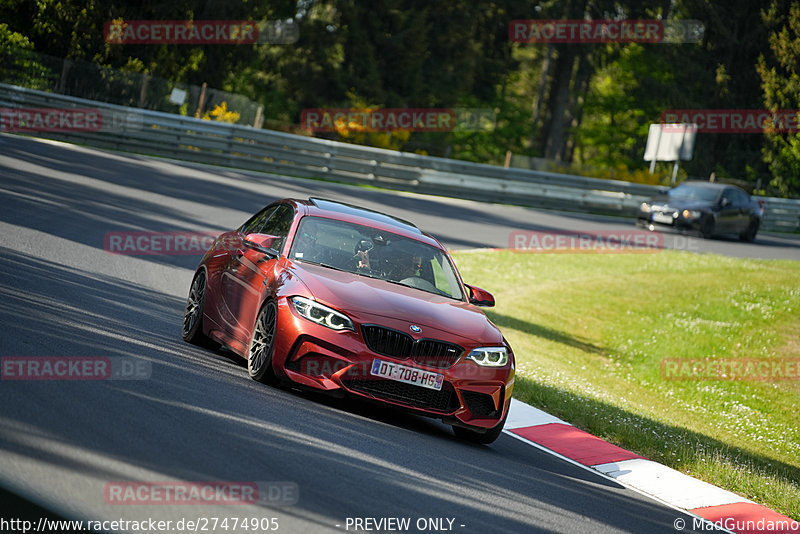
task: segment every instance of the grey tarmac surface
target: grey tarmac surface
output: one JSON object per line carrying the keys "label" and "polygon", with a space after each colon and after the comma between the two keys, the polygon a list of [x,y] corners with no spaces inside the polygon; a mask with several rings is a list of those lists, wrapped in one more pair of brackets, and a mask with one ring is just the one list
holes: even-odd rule
{"label": "grey tarmac surface", "polygon": [[[348,518],[411,518],[414,533],[436,531],[416,528],[418,518],[452,518],[455,533],[570,532],[675,532],[672,522],[681,517],[691,532],[692,518],[504,435],[492,446],[471,446],[455,440],[449,428],[436,421],[355,402],[265,386],[248,379],[243,362],[224,352],[198,348],[180,341],[180,324],[185,299],[198,255],[132,256],[105,252],[104,237],[112,231],[220,231],[238,226],[250,214],[277,197],[315,195],[361,203],[412,220],[454,248],[502,246],[510,230],[628,224],[506,207],[348,187],[336,184],[198,167],[0,134],[0,356],[80,356],[128,358],[149,363],[150,377],[140,380],[66,381],[0,381],[0,486],[68,518],[97,521],[171,520],[173,533],[179,520],[229,520],[227,532],[254,532],[230,528],[233,518],[278,518],[278,533],[345,532]],[[288,482],[296,485],[300,499],[291,506],[268,503],[246,505],[110,504],[105,497],[108,483],[190,481]],[[768,236],[751,250],[798,257],[797,239]],[[13,518],[16,511],[0,501],[0,518]],[[752,249],[722,240],[712,246]],[[111,531],[137,531],[129,528],[103,527]]]}

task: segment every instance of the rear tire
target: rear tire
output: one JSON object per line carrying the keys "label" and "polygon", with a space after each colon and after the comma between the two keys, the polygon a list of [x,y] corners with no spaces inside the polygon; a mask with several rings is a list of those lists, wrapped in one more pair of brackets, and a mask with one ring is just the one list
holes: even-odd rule
{"label": "rear tire", "polygon": [[507,418],[507,415],[494,427],[483,433],[472,430],[459,426],[454,425],[452,426],[455,436],[464,441],[477,444],[492,444],[501,434]]}
{"label": "rear tire", "polygon": [[738,235],[741,241],[749,242],[753,242],[759,229],[759,223],[757,219],[752,219],[749,223],[747,228],[743,232]]}
{"label": "rear tire", "polygon": [[211,344],[211,340],[204,334],[202,329],[203,323],[204,307],[206,292],[206,276],[205,271],[201,270],[194,276],[187,301],[183,320],[182,335],[184,341],[200,346],[206,347]]}
{"label": "rear tire", "polygon": [[269,300],[262,306],[255,323],[248,353],[248,373],[254,380],[272,385],[278,382],[272,365],[272,361],[275,347],[275,334],[277,326],[277,308],[273,300]]}

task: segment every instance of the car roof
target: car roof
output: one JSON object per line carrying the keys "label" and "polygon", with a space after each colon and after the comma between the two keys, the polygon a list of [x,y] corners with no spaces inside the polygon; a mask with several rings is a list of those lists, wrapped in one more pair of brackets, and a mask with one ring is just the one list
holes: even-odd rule
{"label": "car roof", "polygon": [[399,224],[416,233],[422,233],[417,226],[410,222],[378,211],[346,203],[318,198],[312,197],[308,200],[317,208],[338,213],[357,216],[380,222],[392,224]]}
{"label": "car roof", "polygon": [[438,240],[429,234],[420,230],[417,226],[410,222],[397,217],[367,208],[343,202],[326,199],[312,197],[307,200],[293,199],[285,199],[281,202],[290,202],[305,209],[305,215],[329,218],[377,228],[386,231],[421,241],[439,248],[444,248]]}
{"label": "car roof", "polygon": [[737,189],[742,190],[739,187],[731,184],[727,184],[715,182],[711,182],[696,180],[689,180],[675,186],[676,187],[686,185],[702,188],[719,190],[730,189]]}

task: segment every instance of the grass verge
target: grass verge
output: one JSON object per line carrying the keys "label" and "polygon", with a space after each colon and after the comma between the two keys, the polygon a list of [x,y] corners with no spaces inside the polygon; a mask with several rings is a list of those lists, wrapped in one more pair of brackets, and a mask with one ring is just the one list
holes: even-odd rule
{"label": "grass verge", "polygon": [[[800,356],[800,262],[738,259],[671,251],[646,254],[542,254],[505,251],[454,252],[464,280],[494,292],[498,305],[486,313],[502,330],[516,352],[517,365],[515,396],[599,437],[800,520],[800,380],[791,362]],[[663,360],[682,362],[690,360],[729,361],[751,358],[786,363],[781,368],[795,378],[773,376],[771,369],[767,380],[737,379],[692,380],[668,375]]]}

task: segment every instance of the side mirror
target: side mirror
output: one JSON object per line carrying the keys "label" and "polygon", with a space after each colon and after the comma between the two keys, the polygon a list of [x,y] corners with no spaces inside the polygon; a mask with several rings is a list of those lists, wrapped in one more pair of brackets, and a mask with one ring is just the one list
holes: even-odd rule
{"label": "side mirror", "polygon": [[257,251],[275,259],[280,253],[272,247],[280,238],[277,236],[256,233],[252,233],[246,235],[242,244],[247,248]]}
{"label": "side mirror", "polygon": [[720,206],[723,207],[727,207],[731,203],[729,199],[724,197],[720,200]]}
{"label": "side mirror", "polygon": [[487,291],[475,286],[465,284],[465,285],[469,292],[469,302],[474,305],[484,307],[491,307],[495,306],[495,300],[492,294]]}

